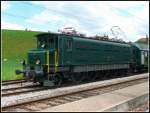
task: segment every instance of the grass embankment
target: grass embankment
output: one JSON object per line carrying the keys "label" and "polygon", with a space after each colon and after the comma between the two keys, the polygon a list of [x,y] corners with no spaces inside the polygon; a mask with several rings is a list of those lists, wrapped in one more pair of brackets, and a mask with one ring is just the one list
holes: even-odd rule
{"label": "grass embankment", "polygon": [[22,69],[22,66],[20,62],[23,60],[21,59],[26,59],[27,61],[27,51],[31,49],[36,47],[36,39],[35,35],[36,35],[42,32],[38,32],[28,31],[14,30],[2,30],[2,60],[1,58],[2,64],[2,75],[1,79],[4,80],[10,80],[21,79],[22,77],[22,75],[16,75],[15,72],[16,69]]}

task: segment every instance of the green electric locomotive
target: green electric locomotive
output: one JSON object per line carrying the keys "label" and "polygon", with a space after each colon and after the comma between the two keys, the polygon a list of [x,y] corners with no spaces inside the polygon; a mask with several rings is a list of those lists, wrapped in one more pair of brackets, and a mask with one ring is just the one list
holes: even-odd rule
{"label": "green electric locomotive", "polygon": [[[63,34],[53,33],[43,33],[36,36],[37,38],[37,48],[33,49],[28,52],[28,57],[27,62],[23,61],[23,69],[22,71],[18,70],[16,70],[16,74],[18,74],[23,73],[24,77],[28,80],[33,80],[34,82],[38,82],[45,86],[52,86],[56,85],[59,86],[66,80],[70,80],[74,82],[78,83],[86,79],[93,80],[97,78],[97,77],[106,76],[108,72],[113,72],[118,73],[122,72],[126,73],[130,70],[134,71],[143,68],[140,66],[147,64],[144,64],[145,62],[141,64],[141,51],[139,48],[132,44],[109,41],[98,40],[80,36]],[[145,55],[144,58],[146,58]],[[143,60],[143,55],[142,58]]]}

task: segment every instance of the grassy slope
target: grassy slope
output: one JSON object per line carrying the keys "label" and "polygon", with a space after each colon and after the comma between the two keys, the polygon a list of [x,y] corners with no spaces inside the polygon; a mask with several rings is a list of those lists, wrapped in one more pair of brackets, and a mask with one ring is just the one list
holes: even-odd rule
{"label": "grassy slope", "polygon": [[[17,30],[2,30],[2,62],[2,80],[10,80],[22,78],[22,75],[19,75],[19,76],[15,74],[15,70],[18,69],[22,69],[22,67],[21,63],[20,63],[22,59],[27,59],[27,52],[28,50],[36,47],[36,40],[35,35],[39,34],[40,32],[23,31]],[[7,59],[7,61],[4,61],[4,59]]]}

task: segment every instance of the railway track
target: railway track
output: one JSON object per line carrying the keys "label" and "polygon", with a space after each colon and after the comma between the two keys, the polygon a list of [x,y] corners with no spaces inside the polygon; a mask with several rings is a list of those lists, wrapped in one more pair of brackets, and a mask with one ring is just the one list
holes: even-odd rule
{"label": "railway track", "polygon": [[27,81],[25,82],[19,82],[11,84],[9,84],[1,85],[1,91],[3,91],[14,90],[23,88],[35,86],[40,84],[36,83],[28,82]]}
{"label": "railway track", "polygon": [[[11,106],[2,107],[2,110],[5,111],[37,111],[51,107],[67,103],[79,100],[84,98],[88,98],[89,97],[98,95],[112,91],[123,88],[133,85],[138,84],[143,82],[148,81],[148,76],[146,77],[141,78],[137,79],[138,78],[134,77],[136,79],[127,80],[123,80],[119,82],[113,83],[110,82],[109,85],[107,82],[106,84],[108,85],[97,86],[98,87],[89,88],[82,90],[67,93],[61,94],[63,95],[58,94],[54,96],[43,98],[35,100],[33,98],[33,101],[22,103]],[[124,79],[123,77],[122,79]],[[110,81],[109,79],[108,81]]]}
{"label": "railway track", "polygon": [[27,80],[21,79],[23,80],[14,80],[6,81],[2,82],[1,92],[1,96],[3,97],[7,96],[11,96],[25,93],[38,91],[46,89],[46,88],[41,87],[38,83],[34,84],[31,82],[25,81]]}
{"label": "railway track", "polygon": [[21,94],[30,92],[41,91],[47,88],[44,88],[37,83],[33,84],[32,82],[29,82],[23,79],[20,80],[14,80],[6,81],[2,82],[2,87],[1,92],[2,90],[1,96],[3,97],[7,96],[11,96]]}
{"label": "railway track", "polygon": [[28,86],[18,87],[12,88],[2,89],[1,97],[2,95],[2,97],[7,96],[18,95],[19,94],[31,92],[40,91],[47,89],[48,88],[44,88],[38,85],[30,85],[32,86]]}
{"label": "railway track", "polygon": [[24,79],[19,79],[21,80],[12,80],[6,81],[2,81],[1,85],[8,85],[20,83],[23,83],[28,82]]}

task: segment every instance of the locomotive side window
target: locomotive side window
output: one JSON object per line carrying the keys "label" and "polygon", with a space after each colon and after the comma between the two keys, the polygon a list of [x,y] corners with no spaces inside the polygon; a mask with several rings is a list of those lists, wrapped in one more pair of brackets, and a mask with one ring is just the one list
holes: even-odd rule
{"label": "locomotive side window", "polygon": [[145,51],[145,57],[149,56],[148,55],[147,51]]}
{"label": "locomotive side window", "polygon": [[141,52],[141,64],[144,64],[144,53],[146,52],[142,51]]}

